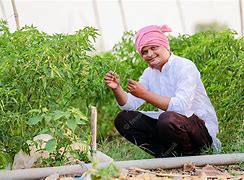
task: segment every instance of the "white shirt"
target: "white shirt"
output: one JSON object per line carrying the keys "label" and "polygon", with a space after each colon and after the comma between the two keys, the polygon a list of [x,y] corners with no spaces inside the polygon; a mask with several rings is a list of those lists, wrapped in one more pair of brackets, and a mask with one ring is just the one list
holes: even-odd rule
{"label": "white shirt", "polygon": [[[205,122],[205,125],[213,141],[212,146],[215,151],[219,152],[221,145],[220,141],[216,137],[219,130],[218,125],[217,117],[213,106],[212,105],[201,80],[200,74],[197,68],[193,62],[187,59],[171,54],[171,55],[167,63],[164,64],[161,71],[149,67],[145,69],[139,81],[146,89],[159,95],[171,97],[168,107],[167,111],[173,111],[183,115],[189,117],[193,115],[193,113]],[[136,97],[129,93],[127,93],[128,97],[126,104],[119,107],[123,110],[135,110],[142,105],[145,101],[142,99]],[[164,111],[160,109],[155,112],[150,112],[140,111],[143,113],[153,118],[158,119],[159,115]]]}

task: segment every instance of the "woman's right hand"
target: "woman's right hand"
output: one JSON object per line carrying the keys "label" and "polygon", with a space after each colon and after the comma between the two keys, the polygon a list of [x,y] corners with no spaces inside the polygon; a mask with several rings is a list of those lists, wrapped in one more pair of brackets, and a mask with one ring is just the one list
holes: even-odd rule
{"label": "woman's right hand", "polygon": [[119,79],[118,75],[116,75],[113,71],[109,71],[105,76],[104,79],[107,86],[113,90],[115,90],[119,87],[120,83],[119,84]]}

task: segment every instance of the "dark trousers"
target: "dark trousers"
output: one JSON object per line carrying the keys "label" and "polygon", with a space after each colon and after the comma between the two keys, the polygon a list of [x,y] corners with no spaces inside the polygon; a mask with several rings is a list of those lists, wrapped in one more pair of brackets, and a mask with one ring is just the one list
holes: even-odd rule
{"label": "dark trousers", "polygon": [[212,139],[207,130],[204,121],[200,119],[194,114],[188,118],[184,116],[177,113],[168,111],[161,114],[158,119],[154,119],[136,111],[121,111],[117,116],[114,123],[116,128],[121,135],[131,142],[152,155],[156,157],[165,157],[180,156],[195,155],[200,154],[201,149],[206,147],[210,147],[212,143]]}

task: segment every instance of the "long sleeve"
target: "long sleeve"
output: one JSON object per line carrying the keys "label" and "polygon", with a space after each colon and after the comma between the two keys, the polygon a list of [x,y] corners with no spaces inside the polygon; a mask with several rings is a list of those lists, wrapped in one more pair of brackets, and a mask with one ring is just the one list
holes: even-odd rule
{"label": "long sleeve", "polygon": [[187,66],[180,70],[180,71],[176,77],[176,85],[175,96],[171,97],[171,98],[167,111],[174,111],[179,113],[188,117],[192,115],[194,112],[192,111],[192,107],[193,101],[195,97],[197,85],[198,85],[200,78],[200,74],[197,69],[193,63],[188,63]]}

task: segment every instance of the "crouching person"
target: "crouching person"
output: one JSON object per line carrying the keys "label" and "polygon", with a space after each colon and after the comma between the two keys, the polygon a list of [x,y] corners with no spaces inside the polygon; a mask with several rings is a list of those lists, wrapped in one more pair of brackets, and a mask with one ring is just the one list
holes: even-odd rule
{"label": "crouching person", "polygon": [[[203,148],[212,148],[216,151],[220,151],[220,142],[216,137],[218,130],[218,123],[215,110],[212,105],[201,80],[200,74],[197,68],[193,62],[185,58],[173,54],[170,50],[168,39],[165,33],[172,30],[166,25],[161,26],[151,25],[143,28],[138,31],[136,35],[135,46],[137,51],[148,64],[148,68],[146,68],[138,81],[129,79],[126,92],[120,85],[118,76],[111,71],[106,74],[104,78],[106,84],[113,92],[117,102],[123,111],[118,114],[115,120],[115,126],[120,134],[128,140],[141,148],[155,157],[164,157],[181,156],[198,155]],[[149,103],[158,108],[157,112],[140,112],[135,110],[145,102]]]}

